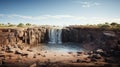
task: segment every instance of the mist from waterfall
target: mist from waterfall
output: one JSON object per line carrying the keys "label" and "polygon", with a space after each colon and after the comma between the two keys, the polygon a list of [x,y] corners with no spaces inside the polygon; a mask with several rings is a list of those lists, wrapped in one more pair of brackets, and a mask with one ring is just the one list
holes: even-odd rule
{"label": "mist from waterfall", "polygon": [[53,44],[58,43],[58,44],[62,43],[62,42],[61,38],[62,40],[61,36],[62,30],[58,28],[52,28],[50,29],[49,30],[49,42],[47,43],[52,43]]}

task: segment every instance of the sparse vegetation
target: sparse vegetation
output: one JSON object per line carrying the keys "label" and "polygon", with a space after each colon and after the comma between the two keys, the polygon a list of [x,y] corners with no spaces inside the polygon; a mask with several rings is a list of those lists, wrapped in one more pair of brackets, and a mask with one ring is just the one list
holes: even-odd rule
{"label": "sparse vegetation", "polygon": [[103,24],[98,24],[97,26],[100,28],[110,28],[110,24],[106,22]]}
{"label": "sparse vegetation", "polygon": [[22,23],[20,23],[16,26],[19,27],[23,27],[25,25]]}
{"label": "sparse vegetation", "polygon": [[25,23],[14,24],[10,23],[4,24],[5,23],[0,23],[0,27],[26,27],[33,26],[33,25],[29,23],[23,24]]}
{"label": "sparse vegetation", "polygon": [[[81,28],[99,28],[112,29],[119,29],[120,31],[120,24],[116,22],[113,22],[111,23],[106,22],[102,24],[98,24],[94,25],[96,24],[92,25],[89,24],[85,25],[71,25],[68,27]],[[4,23],[0,23],[0,27],[25,27],[36,26],[38,25],[28,23],[24,24],[25,23],[20,23],[16,25],[14,24],[9,23],[5,24]],[[42,25],[41,24],[41,26],[42,26]]]}
{"label": "sparse vegetation", "polygon": [[31,24],[30,23],[26,23],[26,26],[31,26]]}
{"label": "sparse vegetation", "polygon": [[70,25],[70,27],[79,28],[96,28],[109,29],[119,29],[120,31],[120,24],[119,24],[115,22],[110,23],[106,22],[102,24],[92,25],[86,24],[88,25]]}

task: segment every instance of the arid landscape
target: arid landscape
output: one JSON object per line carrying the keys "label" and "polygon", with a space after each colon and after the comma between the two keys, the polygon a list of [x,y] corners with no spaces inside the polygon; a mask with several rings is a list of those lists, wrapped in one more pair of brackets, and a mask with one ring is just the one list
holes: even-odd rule
{"label": "arid landscape", "polygon": [[1,45],[0,50],[0,61],[1,65],[0,66],[6,66],[10,67],[12,66],[17,67],[15,66],[34,67],[84,67],[82,66],[89,67],[119,67],[120,61],[120,29],[118,28],[104,28],[92,27],[94,28],[83,26],[72,26],[60,28],[57,26],[58,27],[52,26],[41,26],[37,27],[33,27],[23,28],[24,27],[8,28],[10,27],[2,28],[0,30],[0,36],[1,42],[0,40]]}
{"label": "arid landscape", "polygon": [[120,6],[120,0],[0,0],[0,67],[120,67]]}

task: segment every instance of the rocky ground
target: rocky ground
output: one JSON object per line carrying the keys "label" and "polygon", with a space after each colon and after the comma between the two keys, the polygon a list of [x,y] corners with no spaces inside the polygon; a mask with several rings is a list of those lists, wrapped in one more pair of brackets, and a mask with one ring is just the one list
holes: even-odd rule
{"label": "rocky ground", "polygon": [[103,49],[99,49],[92,51],[86,51],[70,52],[59,52],[55,51],[43,50],[45,49],[41,47],[39,50],[35,48],[37,48],[37,46],[32,46],[32,47],[25,45],[27,46],[19,45],[14,44],[16,45],[11,45],[1,46],[0,49],[1,49],[0,52],[0,67],[12,67],[10,66],[14,67],[18,66],[19,67],[119,67],[120,65],[120,56],[119,58],[120,54],[120,51],[111,50],[109,51],[104,51]]}

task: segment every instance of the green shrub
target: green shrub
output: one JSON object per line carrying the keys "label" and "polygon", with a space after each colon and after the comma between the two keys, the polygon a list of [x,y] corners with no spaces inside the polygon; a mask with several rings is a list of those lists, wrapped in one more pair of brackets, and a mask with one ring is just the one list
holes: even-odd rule
{"label": "green shrub", "polygon": [[26,26],[31,26],[31,24],[30,23],[26,23]]}
{"label": "green shrub", "polygon": [[118,25],[117,24],[116,22],[113,22],[109,25],[114,26]]}
{"label": "green shrub", "polygon": [[103,23],[105,24],[98,24],[97,26],[100,28],[109,28],[111,26],[107,23]]}
{"label": "green shrub", "polygon": [[22,23],[20,23],[16,26],[19,27],[24,27],[24,24]]}

